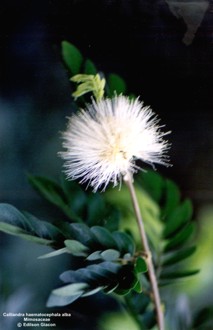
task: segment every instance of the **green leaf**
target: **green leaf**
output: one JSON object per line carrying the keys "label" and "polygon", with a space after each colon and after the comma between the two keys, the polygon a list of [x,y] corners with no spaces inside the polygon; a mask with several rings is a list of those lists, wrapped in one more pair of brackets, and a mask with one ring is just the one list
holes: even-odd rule
{"label": "green leaf", "polygon": [[[57,303],[65,305],[65,304],[70,303],[80,297],[85,297],[96,293],[101,290],[102,290],[106,293],[114,292],[120,295],[126,294],[135,287],[138,281],[134,273],[133,269],[133,265],[121,265],[121,264],[109,261],[105,261],[98,264],[92,264],[84,268],[81,268],[74,271],[70,270],[65,272],[60,275],[60,279],[64,282],[69,284],[62,287],[58,289],[52,291],[51,298],[50,302],[52,306]],[[67,299],[57,300],[57,296],[65,297],[69,296],[73,297],[67,303]]]}
{"label": "green leaf", "polygon": [[134,273],[133,265],[129,264],[127,265],[122,266],[118,273],[118,278],[119,286],[115,289],[115,293],[119,294],[120,295],[125,295],[129,293],[134,288],[138,281],[138,280]]}
{"label": "green leaf", "polygon": [[102,259],[101,254],[102,251],[98,250],[100,251],[96,251],[90,254],[87,258],[87,260],[92,261],[100,259]]}
{"label": "green leaf", "polygon": [[90,288],[83,293],[87,293],[90,289],[93,290],[97,288],[98,287],[103,287],[108,289],[106,290],[110,290],[118,286],[117,275],[121,267],[120,265],[110,262],[103,262],[99,264],[93,264],[88,266],[84,268],[77,269],[76,271],[70,270],[65,272],[60,275],[60,278],[63,282],[68,283],[77,283],[81,282],[82,283],[87,283]]}
{"label": "green leaf", "polygon": [[69,253],[69,250],[66,248],[61,248],[61,249],[48,253],[38,257],[38,259],[44,259],[54,257],[65,253]]}
{"label": "green leaf", "polygon": [[23,214],[17,209],[13,206],[9,204],[5,203],[1,203],[0,206],[0,221],[17,227],[24,230],[25,231],[31,231],[31,229],[32,229],[30,225]]}
{"label": "green leaf", "polygon": [[104,216],[106,212],[106,206],[103,199],[101,195],[92,193],[92,194],[88,196],[87,203],[87,222],[88,226],[93,226],[102,221],[102,216]]}
{"label": "green leaf", "polygon": [[65,195],[65,200],[68,201],[68,205],[71,205],[72,211],[80,217],[83,217],[85,214],[85,210],[87,206],[87,197],[88,197],[86,193],[78,182],[74,181],[70,181],[65,178],[63,174],[61,177],[61,184],[63,191]]}
{"label": "green leaf", "polygon": [[48,307],[65,306],[70,304],[82,296],[83,292],[81,292],[75,295],[69,296],[62,296],[56,295],[53,293],[51,293],[48,299],[46,306]]}
{"label": "green leaf", "polygon": [[111,294],[112,293],[118,288],[119,284],[120,283],[114,282],[110,285],[109,285],[103,290],[105,294]]}
{"label": "green leaf", "polygon": [[119,75],[115,74],[110,74],[109,73],[108,80],[109,96],[112,97],[115,95],[115,91],[118,94],[124,94],[126,91],[126,84],[125,82]]}
{"label": "green leaf", "polygon": [[128,234],[121,232],[117,231],[112,233],[112,236],[116,242],[118,246],[119,250],[122,253],[120,254],[124,254],[128,252],[132,255],[134,254],[135,250],[135,245],[133,240]]}
{"label": "green leaf", "polygon": [[75,75],[79,73],[83,62],[83,57],[81,53],[78,48],[77,48],[72,44],[67,41],[63,41],[62,44],[62,57],[67,67],[73,75]]}
{"label": "green leaf", "polygon": [[85,297],[96,294],[97,293],[105,288],[104,286],[101,286],[97,287],[97,288],[86,291],[87,292],[83,294],[82,297]]}
{"label": "green leaf", "polygon": [[44,177],[36,176],[29,175],[28,178],[29,182],[36,191],[43,197],[53,204],[60,208],[67,216],[73,220],[77,221],[81,221],[81,219],[73,212],[68,204],[68,201],[65,194],[64,193],[62,188],[55,182],[49,179]]}
{"label": "green leaf", "polygon": [[189,270],[191,271],[170,272],[166,272],[166,271],[161,273],[160,278],[161,279],[175,279],[191,276],[196,274],[200,272],[200,270]]}
{"label": "green leaf", "polygon": [[84,73],[91,75],[95,75],[97,72],[97,70],[93,62],[89,59],[87,59],[84,64]]}
{"label": "green leaf", "polygon": [[63,296],[65,297],[68,296],[76,295],[80,293],[82,293],[90,286],[86,283],[73,283],[54,290],[52,292],[54,295]]}
{"label": "green leaf", "polygon": [[53,244],[53,241],[49,241],[49,240],[34,236],[27,234],[19,234],[18,236],[23,239],[27,240],[33,243],[45,245],[49,245]]}
{"label": "green leaf", "polygon": [[88,275],[90,274],[89,270],[86,268],[80,268],[76,270],[70,270],[63,272],[60,276],[60,278],[63,282],[68,283],[77,283],[82,282],[80,283],[85,283],[89,284],[90,278]]}
{"label": "green leaf", "polygon": [[134,289],[134,291],[138,293],[142,293],[143,289],[142,288],[142,283],[138,280],[136,284],[133,289]]}
{"label": "green leaf", "polygon": [[72,237],[76,240],[80,242],[84,245],[90,247],[92,249],[96,247],[95,245],[96,245],[94,241],[95,241],[95,237],[90,229],[87,225],[78,223],[74,223],[70,224],[70,232]]}
{"label": "green leaf", "polygon": [[[121,217],[120,211],[115,207],[111,205],[106,204],[106,206],[104,218],[102,214],[102,226],[103,226],[108,230],[111,232],[118,230],[119,226],[120,219]],[[98,222],[97,225],[99,224]]]}
{"label": "green leaf", "polygon": [[189,248],[182,249],[176,252],[171,254],[170,256],[166,258],[162,265],[165,266],[169,266],[177,263],[189,257],[193,254],[194,254],[196,250],[196,246],[191,246],[193,247],[187,247]]}
{"label": "green leaf", "polygon": [[4,232],[8,234],[17,236],[23,239],[29,240],[29,241],[40,244],[49,245],[53,243],[53,241],[35,236],[27,234],[21,229],[20,228],[6,223],[1,223],[0,221],[0,231]]}
{"label": "green leaf", "polygon": [[102,227],[98,226],[93,226],[91,229],[91,231],[94,235],[98,243],[102,246],[106,248],[117,248],[117,246],[116,242],[113,238],[112,234],[106,229]]}
{"label": "green leaf", "polygon": [[142,273],[147,272],[147,265],[145,261],[142,257],[138,257],[136,261],[135,268],[136,273]]}
{"label": "green leaf", "polygon": [[48,222],[39,220],[38,218],[28,212],[23,212],[23,214],[28,222],[28,224],[30,224],[32,232],[34,232],[37,236],[46,238],[50,239],[49,238],[55,241],[60,244],[64,239],[64,235],[62,234],[60,229],[54,225]]}
{"label": "green leaf", "polygon": [[117,284],[117,274],[121,268],[121,265],[111,262],[105,261],[103,262],[102,262],[97,265],[96,264],[90,265],[86,268],[93,272],[103,277],[105,277],[108,283],[109,284],[116,282]]}
{"label": "green leaf", "polygon": [[65,245],[72,255],[76,256],[80,256],[84,257],[88,255],[88,253],[89,249],[84,245],[78,241],[74,240],[65,240]]}
{"label": "green leaf", "polygon": [[180,191],[176,184],[172,181],[167,179],[165,182],[165,195],[164,197],[165,203],[162,210],[162,214],[168,218],[169,214],[179,205],[180,199]]}
{"label": "green leaf", "polygon": [[109,249],[104,251],[100,254],[103,260],[104,259],[106,261],[114,261],[118,260],[118,259],[120,256],[120,252],[114,249]]}
{"label": "green leaf", "polygon": [[47,303],[47,307],[62,306],[68,305],[69,304],[73,302],[83,295],[83,294],[88,287],[89,287],[88,284],[84,283],[73,283],[57,289],[53,290],[51,294],[48,299]]}
{"label": "green leaf", "polygon": [[59,240],[63,237],[56,227],[51,224],[47,222],[38,220],[37,218],[27,213],[23,214],[10,204],[6,204],[2,203],[0,206],[0,230],[6,233],[14,235],[31,241],[36,243],[48,245],[53,243]]}
{"label": "green leaf", "polygon": [[191,218],[193,210],[192,209],[192,205],[190,200],[185,200],[182,204],[177,207],[169,216],[166,226],[164,230],[164,237],[167,238],[168,238],[176,232],[184,223],[188,222]]}
{"label": "green leaf", "polygon": [[195,224],[193,223],[187,223],[186,225],[177,232],[175,236],[171,237],[169,241],[168,239],[168,242],[165,247],[165,251],[170,251],[176,249],[177,249],[177,247],[184,243],[190,238],[193,233],[195,228]]}
{"label": "green leaf", "polygon": [[142,172],[137,176],[137,180],[140,184],[142,188],[148,192],[149,194],[155,201],[160,202],[163,192],[165,185],[165,183],[162,177],[156,172],[149,170],[144,173]]}

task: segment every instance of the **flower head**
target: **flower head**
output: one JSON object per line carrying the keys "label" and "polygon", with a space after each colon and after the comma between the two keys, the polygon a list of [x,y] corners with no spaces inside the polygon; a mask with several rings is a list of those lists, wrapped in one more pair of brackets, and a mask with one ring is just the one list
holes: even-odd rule
{"label": "flower head", "polygon": [[127,97],[121,95],[116,96],[112,99],[104,99],[98,102],[93,101],[92,104],[87,105],[86,109],[70,117],[67,129],[63,134],[63,147],[67,150],[60,153],[61,157],[65,160],[65,171],[69,180],[80,179],[80,183],[88,182],[93,188],[95,192],[100,187],[104,190],[109,182],[113,182],[114,186],[121,182],[122,178],[129,173],[133,174],[141,168],[135,163],[137,159],[149,164],[160,163],[158,164],[168,165],[166,153],[169,147],[168,142],[162,138],[170,132],[165,133],[161,132],[158,119],[149,107],[144,107],[142,102],[137,99],[132,101]]}

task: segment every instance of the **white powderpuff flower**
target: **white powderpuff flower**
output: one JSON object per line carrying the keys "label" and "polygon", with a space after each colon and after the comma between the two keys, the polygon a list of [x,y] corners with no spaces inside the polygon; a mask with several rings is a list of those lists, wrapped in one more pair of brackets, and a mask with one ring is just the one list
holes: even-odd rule
{"label": "white powderpuff flower", "polygon": [[94,101],[84,109],[75,114],[70,117],[67,129],[62,136],[64,140],[63,145],[66,151],[60,152],[60,156],[65,160],[64,168],[69,180],[80,179],[80,183],[88,182],[93,188],[94,192],[99,188],[105,189],[111,181],[115,187],[119,182],[120,184],[124,175],[136,173],[140,168],[134,161],[141,160],[154,166],[154,163],[168,165],[168,160],[166,153],[170,145],[162,138],[170,132],[163,133],[161,130],[162,126],[158,126],[159,120],[149,107],[144,107],[142,102],[138,99],[132,100],[125,96],[120,95],[110,99],[103,99],[98,102]]}

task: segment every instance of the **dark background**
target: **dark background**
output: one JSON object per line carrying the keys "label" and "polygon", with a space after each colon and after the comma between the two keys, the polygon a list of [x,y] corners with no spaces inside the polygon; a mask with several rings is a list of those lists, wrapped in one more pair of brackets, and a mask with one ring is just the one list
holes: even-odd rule
{"label": "dark background", "polygon": [[[66,39],[79,48],[85,58],[90,58],[102,72],[118,74],[124,78],[128,87],[128,92],[140,95],[142,100],[156,112],[172,133],[169,138],[172,144],[170,155],[173,167],[169,168],[158,167],[159,172],[175,181],[181,189],[183,196],[191,198],[195,209],[195,218],[201,208],[213,203],[213,116],[212,112],[213,106],[212,88],[213,74],[213,8],[212,1],[207,1],[121,0],[75,0],[2,1],[0,5],[0,200],[29,211],[41,217],[51,218],[51,212],[27,183],[26,173],[45,175],[58,179],[62,163],[56,153],[61,150],[60,131],[65,129],[66,117],[72,112],[71,91],[68,73],[61,60],[61,42]],[[38,293],[33,292],[38,305],[42,306],[48,293],[56,284],[57,273],[61,272],[53,262],[46,267],[41,278],[39,262],[35,263],[36,257],[41,253],[28,243],[1,234],[1,247],[6,248],[2,255],[3,271],[0,279],[5,287],[5,277],[9,283],[8,293],[13,293],[25,281],[31,287],[18,294],[28,302],[26,292],[31,292],[37,288]],[[34,283],[30,282],[31,274],[38,271],[39,276],[35,277]],[[42,303],[36,294],[44,291]],[[66,264],[66,260],[62,260],[59,268]]]}

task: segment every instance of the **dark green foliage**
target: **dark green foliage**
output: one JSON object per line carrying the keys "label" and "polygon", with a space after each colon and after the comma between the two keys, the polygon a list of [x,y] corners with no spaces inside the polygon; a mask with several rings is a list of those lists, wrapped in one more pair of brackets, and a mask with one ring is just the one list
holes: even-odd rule
{"label": "dark green foliage", "polygon": [[[153,251],[154,256],[156,252],[158,257],[155,261],[155,265],[159,278],[159,285],[172,284],[176,279],[187,277],[198,273],[198,270],[187,269],[187,263],[184,261],[191,257],[196,251],[196,246],[192,243],[192,235],[195,229],[195,222],[192,221],[192,217],[193,213],[191,201],[187,200],[182,201],[180,192],[177,186],[170,180],[164,179],[157,173],[149,170],[147,173],[142,173],[139,177],[139,183],[146,189],[147,189],[152,198],[156,200],[160,207],[160,221],[162,222],[163,226],[160,239],[163,248],[158,251]],[[175,266],[182,262],[181,271]],[[156,183],[156,190],[155,187],[155,181]]]}
{"label": "dark green foliage", "polygon": [[103,289],[106,294],[114,292],[120,295],[126,295],[137,282],[137,278],[135,274],[133,265],[123,265],[113,262],[105,261],[98,264],[93,264],[75,271],[71,270],[62,273],[60,277],[63,282],[67,284],[61,288],[54,290],[49,298],[47,305],[50,306],[55,306],[62,305],[62,301],[64,301],[64,305],[67,305],[68,297],[70,297],[70,302],[72,302],[80,297],[85,297],[89,295],[94,294]]}
{"label": "dark green foliage", "polygon": [[[61,279],[66,283],[70,283],[70,285],[66,286],[64,292],[62,289],[54,290],[51,295],[48,301],[48,306],[65,305],[81,297],[90,295],[102,290],[106,293],[114,292],[118,294],[126,294],[137,284],[138,280],[137,276],[138,270],[141,272],[146,270],[145,266],[142,267],[142,260],[139,267],[137,261],[135,264],[133,256],[128,251],[134,251],[134,248],[129,246],[131,239],[127,240],[128,235],[120,233],[120,238],[122,248],[119,252],[119,247],[113,239],[113,235],[106,229],[96,226],[90,229],[86,225],[80,224],[71,224],[71,233],[80,241],[72,240],[66,240],[65,244],[71,254],[77,257],[87,257],[84,263],[86,267],[73,271],[67,271],[61,275]],[[73,284],[82,284],[82,283],[87,285],[79,291],[79,286],[69,286]],[[96,264],[89,264],[90,261],[96,261]],[[96,250],[96,246],[102,250]],[[136,271],[133,270],[136,264]],[[117,249],[111,249],[112,246]],[[67,292],[66,288],[70,289]]]}
{"label": "dark green foliage", "polygon": [[[48,301],[48,306],[63,305],[69,304],[80,297],[88,296],[102,290],[106,293],[114,292],[120,295],[124,295],[134,288],[138,281],[138,274],[146,271],[146,266],[143,259],[134,256],[135,246],[131,238],[126,234],[122,232],[111,232],[106,228],[98,226],[89,227],[85,224],[81,223],[67,223],[66,232],[65,236],[63,232],[64,225],[62,221],[62,231],[59,223],[57,228],[50,223],[42,221],[27,213],[22,213],[12,206],[7,204],[0,204],[0,230],[12,234],[25,238],[38,243],[50,245],[56,249],[60,246],[60,249],[40,257],[45,258],[58,256],[63,253],[69,253],[74,257],[83,259],[84,268],[69,272],[72,276],[71,283],[63,289],[63,287],[53,291]],[[95,260],[96,264],[89,264]],[[56,198],[60,200],[57,193]],[[49,188],[49,180],[47,180],[48,186]],[[57,188],[57,191],[63,191]]]}
{"label": "dark green foliage", "polygon": [[[138,196],[140,197],[140,191],[144,189],[159,207],[159,213],[154,211],[154,205],[152,209],[152,204],[147,204],[147,208],[143,209],[143,204],[141,207],[144,214],[151,216],[153,221],[149,220],[147,224],[147,233],[154,233],[150,242],[160,242],[157,244],[151,244],[154,265],[158,276],[158,283],[162,288],[164,285],[173,284],[178,280],[197,274],[200,270],[191,270],[187,265],[187,261],[196,251],[196,247],[192,239],[195,228],[195,223],[192,219],[193,212],[190,200],[181,200],[181,195],[179,189],[171,180],[165,179],[157,173],[153,171],[147,171],[139,174],[136,179],[136,184]],[[128,308],[142,329],[152,329],[156,322],[152,304],[148,295],[131,291],[126,298]],[[149,286],[145,280],[145,283],[142,276],[142,281],[145,292],[149,290]],[[157,223],[161,223],[161,230],[154,230]],[[176,267],[181,263],[181,268]]]}
{"label": "dark green foliage", "polygon": [[[29,181],[34,189],[50,203],[59,208],[65,215],[64,220],[58,222],[53,225],[47,222],[38,219],[26,212],[21,212],[10,205],[0,204],[0,230],[38,243],[50,245],[55,250],[41,257],[42,258],[58,257],[63,253],[67,253],[80,260],[80,268],[76,270],[70,270],[62,274],[60,278],[66,284],[60,288],[53,290],[48,301],[48,306],[64,306],[84,297],[101,291],[107,294],[114,292],[119,295],[125,295],[127,304],[137,320],[145,329],[151,329],[156,322],[152,304],[148,293],[150,289],[147,278],[144,274],[147,270],[146,263],[141,252],[136,250],[135,238],[119,229],[119,220],[123,213],[119,211],[119,201],[126,204],[126,191],[118,192],[118,204],[111,204],[104,194],[94,194],[89,191],[85,192],[81,186],[74,182],[67,182],[63,176],[60,184],[46,178],[29,176]],[[181,200],[180,193],[176,185],[169,180],[163,178],[155,172],[148,171],[137,176],[136,185],[138,193],[146,190],[147,196],[142,193],[142,197],[147,207],[144,214],[148,218],[147,233],[151,235],[151,243],[154,264],[158,275],[158,281],[160,286],[172,284],[177,280],[196,274],[199,270],[192,270],[187,268],[186,260],[195,253],[196,248],[191,241],[196,224],[190,220],[193,214],[190,200]],[[184,264],[180,270],[176,267],[180,262]],[[170,192],[174,193],[174,200],[170,197]],[[157,204],[160,212],[155,211]],[[136,299],[140,300],[136,307]]]}

